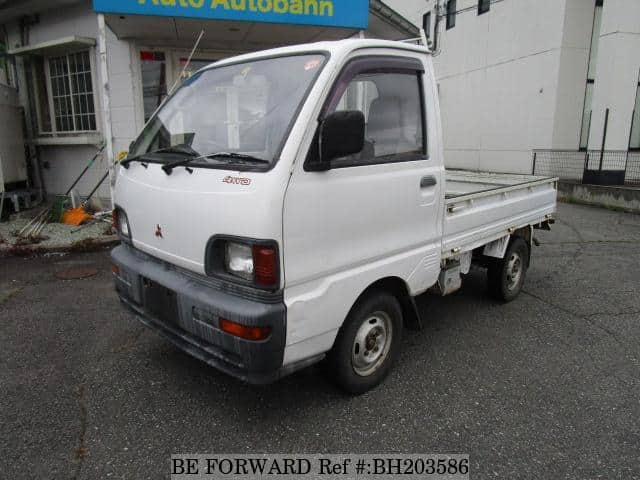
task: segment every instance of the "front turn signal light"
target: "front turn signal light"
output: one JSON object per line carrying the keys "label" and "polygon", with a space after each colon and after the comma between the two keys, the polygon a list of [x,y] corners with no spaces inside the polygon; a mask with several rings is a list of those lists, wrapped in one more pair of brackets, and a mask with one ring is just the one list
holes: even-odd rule
{"label": "front turn signal light", "polygon": [[260,341],[268,338],[271,332],[271,327],[251,327],[247,326],[221,318],[219,322],[220,329],[225,332],[237,337],[252,341]]}

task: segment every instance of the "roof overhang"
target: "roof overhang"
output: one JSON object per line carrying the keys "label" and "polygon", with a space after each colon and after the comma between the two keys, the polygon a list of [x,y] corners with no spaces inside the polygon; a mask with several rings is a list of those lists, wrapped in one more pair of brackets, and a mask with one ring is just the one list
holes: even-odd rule
{"label": "roof overhang", "polygon": [[72,36],[62,38],[27,46],[14,49],[8,50],[7,54],[16,56],[25,55],[55,55],[61,53],[66,53],[72,50],[77,50],[95,46],[96,44],[96,40],[92,38]]}
{"label": "roof overhang", "polygon": [[370,0],[369,29],[369,33],[383,39],[392,40],[403,40],[409,38],[414,38],[420,35],[418,27],[410,21],[394,10],[381,0]]}
{"label": "roof overhang", "polygon": [[[369,0],[365,7],[368,14],[367,18],[355,20],[348,11],[344,18],[334,24],[318,25],[296,23],[267,23],[263,21],[242,21],[226,19],[216,19],[118,13],[105,14],[108,25],[118,38],[137,40],[150,46],[165,46],[191,48],[200,31],[204,29],[206,33],[200,47],[220,50],[249,51],[287,45],[325,40],[337,40],[351,37],[364,30],[367,37],[395,40],[418,36],[418,28],[380,0]],[[10,0],[0,0],[0,23],[13,20],[25,15],[34,15],[54,9],[58,10],[79,3],[79,0],[21,0],[17,2]],[[68,37],[54,42],[15,49],[10,52],[17,55],[31,53],[55,53],[56,49],[67,50],[95,44],[95,40],[78,37]],[[140,5],[140,1],[128,0],[102,0],[103,4],[111,5],[115,11],[119,5],[128,4]],[[339,5],[356,5],[350,0],[332,0],[337,11]],[[154,5],[152,1],[148,0],[145,5]],[[211,6],[211,0],[202,2]],[[202,0],[192,0],[196,5]],[[367,25],[366,30],[357,25]],[[187,0],[177,0],[177,4]],[[315,19],[316,23],[323,21]]]}
{"label": "roof overhang", "polygon": [[[204,29],[205,35],[202,40],[201,48],[222,50],[251,51],[281,46],[327,40],[338,40],[351,37],[364,30],[359,28],[337,27],[318,25],[308,25],[191,18],[177,17],[115,14],[106,14],[105,18],[109,27],[119,39],[131,39],[154,46],[169,46],[191,48],[200,31]],[[379,0],[371,0],[369,9],[366,33],[367,37],[395,40],[417,37],[419,33],[417,27]]]}
{"label": "roof overhang", "polygon": [[173,0],[160,2],[156,0],[93,0],[93,7],[96,12],[106,14],[150,16],[178,18],[189,18],[201,20],[213,20],[255,22],[277,24],[318,26],[357,29],[367,29],[370,0]]}
{"label": "roof overhang", "polygon": [[317,26],[219,20],[202,20],[190,18],[182,18],[151,16],[105,15],[107,25],[120,40],[134,40],[140,45],[174,47],[190,49],[202,29],[205,33],[200,44],[201,49],[232,51],[253,51],[287,45],[312,42],[320,40],[337,40],[353,36],[358,30]]}

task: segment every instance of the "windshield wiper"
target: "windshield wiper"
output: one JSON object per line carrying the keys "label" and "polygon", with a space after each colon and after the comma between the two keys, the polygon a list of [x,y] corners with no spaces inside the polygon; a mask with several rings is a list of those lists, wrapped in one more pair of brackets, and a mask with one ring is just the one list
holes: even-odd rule
{"label": "windshield wiper", "polygon": [[142,161],[142,159],[151,155],[162,153],[175,153],[179,154],[188,155],[190,158],[197,157],[201,154],[186,144],[179,144],[172,146],[168,147],[159,149],[154,151],[148,152],[126,159],[121,162],[121,165],[128,169],[129,162],[138,161]]}
{"label": "windshield wiper", "polygon": [[203,155],[187,158],[163,165],[162,168],[169,176],[174,168],[182,166],[186,166],[196,161],[204,159],[222,158],[255,163],[262,163],[269,164],[269,160],[249,155],[229,152],[219,152],[210,154]]}
{"label": "windshield wiper", "polygon": [[218,152],[212,154],[202,155],[198,157],[198,159],[209,158],[223,158],[237,160],[245,161],[255,163],[265,163],[267,164],[271,162],[266,159],[261,158],[250,155],[237,153],[227,152]]}

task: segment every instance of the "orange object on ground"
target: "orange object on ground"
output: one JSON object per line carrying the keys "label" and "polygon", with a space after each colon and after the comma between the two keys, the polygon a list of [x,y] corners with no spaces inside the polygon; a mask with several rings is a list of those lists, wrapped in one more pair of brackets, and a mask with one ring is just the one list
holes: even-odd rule
{"label": "orange object on ground", "polygon": [[79,208],[72,209],[65,211],[62,217],[62,222],[63,224],[79,226],[93,217],[85,211],[83,207],[77,207]]}

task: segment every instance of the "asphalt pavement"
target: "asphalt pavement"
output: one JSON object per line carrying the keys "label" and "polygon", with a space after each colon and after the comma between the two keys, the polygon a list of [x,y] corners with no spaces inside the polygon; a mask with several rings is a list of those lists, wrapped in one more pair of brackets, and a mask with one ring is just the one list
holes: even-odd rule
{"label": "asphalt pavement", "polygon": [[[535,232],[541,245],[534,250],[524,293],[506,306],[487,298],[484,271],[473,269],[460,292],[445,298],[422,296],[417,300],[426,326],[420,333],[405,331],[402,356],[385,384],[359,397],[350,397],[335,387],[320,364],[268,386],[252,388],[184,354],[125,312],[113,291],[108,252],[32,258],[0,258],[0,479],[42,479],[167,478],[171,453],[468,453],[471,457],[471,478],[584,479],[640,479],[640,216],[581,206],[561,204],[553,232]],[[97,267],[98,275],[81,280],[58,280],[54,274],[70,267]]]}

